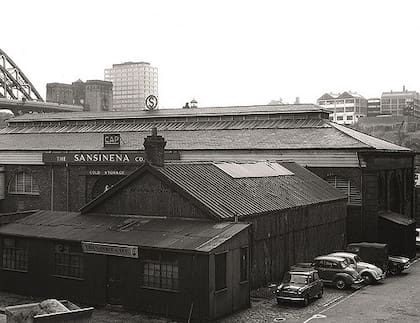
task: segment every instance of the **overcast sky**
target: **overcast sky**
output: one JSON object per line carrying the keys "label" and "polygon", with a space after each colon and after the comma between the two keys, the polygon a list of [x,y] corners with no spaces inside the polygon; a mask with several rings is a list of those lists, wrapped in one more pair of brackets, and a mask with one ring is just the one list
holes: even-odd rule
{"label": "overcast sky", "polygon": [[293,103],[298,96],[302,102],[313,102],[325,92],[357,91],[367,98],[381,95],[382,91],[401,89],[404,84],[408,89],[420,91],[420,73],[419,69],[420,51],[420,1],[332,0],[225,1],[127,0],[112,1],[102,0],[40,0],[10,1],[0,0],[2,33],[0,46],[24,72],[45,99],[47,82],[70,83],[78,79],[103,79],[104,69],[125,61],[146,61],[159,68],[159,99],[161,108],[181,107],[185,102],[195,98],[200,106],[267,104],[270,100],[282,98],[286,102]]}

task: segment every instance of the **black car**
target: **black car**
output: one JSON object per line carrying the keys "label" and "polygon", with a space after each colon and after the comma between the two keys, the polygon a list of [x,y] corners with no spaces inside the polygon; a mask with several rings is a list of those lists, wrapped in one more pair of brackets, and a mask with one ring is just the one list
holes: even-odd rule
{"label": "black car", "polygon": [[355,269],[347,260],[341,257],[329,256],[320,256],[315,258],[313,264],[314,268],[318,271],[320,277],[325,284],[330,284],[334,285],[338,289],[343,289],[347,287],[356,287],[360,286],[363,282],[363,280],[359,273]]}
{"label": "black car", "polygon": [[312,269],[305,269],[301,268],[303,269],[289,271],[285,275],[283,281],[277,288],[275,291],[278,305],[283,301],[301,302],[305,306],[307,306],[311,298],[321,298],[323,295],[323,284],[319,276],[317,271]]}

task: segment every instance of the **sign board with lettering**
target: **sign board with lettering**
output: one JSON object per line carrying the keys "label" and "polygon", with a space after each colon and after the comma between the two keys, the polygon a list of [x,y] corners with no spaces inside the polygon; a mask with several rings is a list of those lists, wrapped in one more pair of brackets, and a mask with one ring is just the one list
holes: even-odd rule
{"label": "sign board with lettering", "polygon": [[104,140],[104,144],[103,142],[104,147],[120,147],[120,140],[121,142],[120,134],[104,134],[103,136]]}
{"label": "sign board with lettering", "polygon": [[[133,153],[129,152],[127,153],[115,152],[89,152],[67,153],[43,153],[42,159],[45,164],[115,164],[141,164],[144,160],[144,151],[140,152]],[[170,160],[179,160],[180,156],[178,152],[165,152],[165,159]]]}
{"label": "sign board with lettering", "polygon": [[107,255],[119,256],[133,258],[138,258],[138,247],[136,246],[125,245],[113,244],[100,243],[81,241],[83,252],[88,253]]}
{"label": "sign board with lettering", "polygon": [[127,175],[132,172],[128,172],[124,170],[101,170],[93,169],[85,172],[85,175],[100,176],[104,175],[107,176],[123,176]]}

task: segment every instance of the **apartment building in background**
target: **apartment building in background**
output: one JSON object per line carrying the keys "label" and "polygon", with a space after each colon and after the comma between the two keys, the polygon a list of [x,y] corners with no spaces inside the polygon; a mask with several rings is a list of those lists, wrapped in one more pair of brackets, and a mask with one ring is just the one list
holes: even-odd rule
{"label": "apartment building in background", "polygon": [[326,93],[317,100],[317,104],[330,112],[329,119],[339,124],[349,125],[357,122],[359,118],[366,117],[367,115],[367,111],[368,101],[364,97],[359,94],[355,92],[346,91],[342,93]]}
{"label": "apartment building in background", "polygon": [[71,84],[61,83],[48,83],[46,87],[46,101],[62,104],[76,105],[83,106],[83,110],[86,111],[98,112],[111,110],[113,104],[112,101],[112,83],[110,82],[99,80],[88,80],[85,82],[79,79]]}
{"label": "apartment building in background", "polygon": [[111,68],[105,69],[104,74],[104,79],[113,83],[113,110],[119,111],[128,110],[137,110],[145,108],[145,100],[147,96],[152,95],[158,96],[158,70],[156,67],[152,67],[149,62],[127,62],[119,64],[113,64]]}
{"label": "apartment building in background", "polygon": [[367,101],[367,116],[373,116],[371,117],[377,116],[381,114],[381,99],[379,98],[369,98]]}
{"label": "apartment building in background", "polygon": [[408,91],[404,85],[402,91],[397,91],[383,92],[381,96],[381,114],[389,115],[404,116],[402,115],[420,117],[420,94],[416,91]]}

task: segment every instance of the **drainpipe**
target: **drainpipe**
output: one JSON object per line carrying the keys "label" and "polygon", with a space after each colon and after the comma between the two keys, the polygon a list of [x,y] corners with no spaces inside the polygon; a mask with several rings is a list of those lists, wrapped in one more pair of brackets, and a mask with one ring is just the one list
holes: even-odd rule
{"label": "drainpipe", "polygon": [[66,172],[66,210],[69,211],[69,171],[68,164],[67,162],[65,166]]}
{"label": "drainpipe", "polygon": [[50,206],[52,212],[54,209],[54,167],[55,166],[51,165],[51,193]]}

